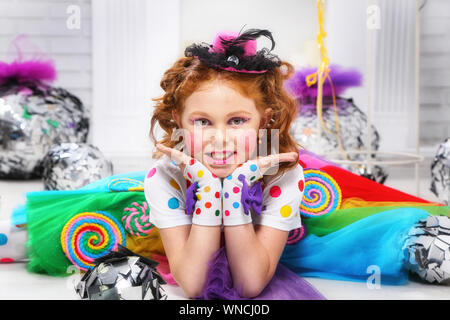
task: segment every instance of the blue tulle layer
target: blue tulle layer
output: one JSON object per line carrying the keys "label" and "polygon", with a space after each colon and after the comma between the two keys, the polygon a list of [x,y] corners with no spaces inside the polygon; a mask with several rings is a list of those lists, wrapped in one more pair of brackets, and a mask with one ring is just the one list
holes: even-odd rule
{"label": "blue tulle layer", "polygon": [[280,262],[300,276],[311,277],[317,277],[340,280],[359,281],[367,281],[374,272],[379,271],[380,283],[384,284],[399,285],[408,282],[408,270],[405,263],[409,258],[409,254],[402,249],[409,231],[421,220],[426,218],[430,213],[420,209],[406,207],[378,213],[355,222],[339,230],[325,236],[319,237],[311,234],[296,244],[286,246],[282,255]]}

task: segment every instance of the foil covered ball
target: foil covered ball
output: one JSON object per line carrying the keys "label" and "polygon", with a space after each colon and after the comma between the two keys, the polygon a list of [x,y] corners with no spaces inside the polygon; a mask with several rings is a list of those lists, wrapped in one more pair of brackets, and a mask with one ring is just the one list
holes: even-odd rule
{"label": "foil covered ball", "polygon": [[75,291],[79,294],[82,299],[89,300],[164,300],[168,297],[160,285],[167,284],[156,270],[157,262],[138,255],[122,246],[119,246],[117,251],[112,251],[108,254],[96,260],[96,265],[85,273],[78,284],[75,287]]}
{"label": "foil covered ball", "polygon": [[431,184],[430,189],[438,198],[443,204],[449,205],[450,201],[450,138],[447,138],[439,147],[431,165]]}
{"label": "foil covered ball", "polygon": [[98,148],[89,144],[67,143],[62,143],[51,148],[44,157],[42,163],[44,188],[47,190],[75,190],[91,183],[110,176],[113,174],[113,165],[110,161],[106,159]]}
{"label": "foil covered ball", "polygon": [[[330,98],[324,98],[322,113],[323,124],[328,130],[322,128],[320,140],[318,136],[317,125],[319,119],[317,112],[316,105],[310,102],[306,103],[300,105],[298,115],[291,125],[291,134],[297,142],[308,150],[318,153],[318,148],[320,143],[322,153],[335,152],[340,149],[339,142],[340,137],[341,146],[343,150],[358,150],[362,153],[348,153],[346,158],[342,153],[338,152],[333,154],[333,158],[339,160],[366,161],[364,153],[367,149],[366,134],[367,136],[367,122],[366,115],[354,104],[352,99],[348,99],[337,97],[336,102],[337,117],[333,103]],[[354,173],[368,178],[379,183],[384,183],[388,175],[384,169],[377,165],[372,166],[370,173],[365,164],[346,164],[344,163],[339,165]],[[380,136],[376,128],[372,125],[372,134],[371,148],[375,151],[379,149]],[[375,153],[371,159],[376,159]]]}
{"label": "foil covered ball", "polygon": [[430,215],[425,219],[418,222],[415,227],[410,230],[403,246],[403,248],[408,250],[408,258],[406,262],[409,269],[415,273],[424,280],[430,283],[436,283],[450,285],[450,217],[446,216],[434,216]]}
{"label": "foil covered ball", "polygon": [[81,101],[65,89],[52,87],[31,81],[27,86],[14,84],[4,84],[0,86],[0,178],[17,179],[30,179],[42,177],[42,159],[52,146],[56,144],[69,142],[82,143],[86,142],[89,126],[89,118]]}

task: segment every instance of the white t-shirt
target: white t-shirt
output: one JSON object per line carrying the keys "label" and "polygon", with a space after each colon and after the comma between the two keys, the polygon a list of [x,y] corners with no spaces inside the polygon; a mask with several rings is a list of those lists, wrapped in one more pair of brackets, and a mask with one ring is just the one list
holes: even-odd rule
{"label": "white t-shirt", "polygon": [[[157,160],[152,168],[148,172],[144,181],[144,190],[146,199],[150,209],[150,220],[157,228],[166,228],[192,224],[192,215],[187,215],[185,209],[186,191],[189,185],[189,181],[183,176],[183,172],[165,155]],[[251,212],[253,224],[259,224],[285,231],[290,231],[301,227],[300,208],[301,201],[303,194],[304,178],[302,166],[298,165],[280,175],[265,175],[262,180],[263,182],[263,203],[261,215]]]}

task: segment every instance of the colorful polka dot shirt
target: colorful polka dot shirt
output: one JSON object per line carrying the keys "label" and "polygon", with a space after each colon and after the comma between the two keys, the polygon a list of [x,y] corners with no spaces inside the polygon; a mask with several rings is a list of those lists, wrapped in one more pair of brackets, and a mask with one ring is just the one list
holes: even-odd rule
{"label": "colorful polka dot shirt", "polygon": [[[303,168],[298,165],[280,175],[271,175],[257,176],[259,171],[252,162],[247,166],[238,167],[233,174],[223,179],[218,178],[208,171],[206,175],[210,176],[203,180],[204,170],[197,170],[193,167],[183,173],[175,163],[166,156],[162,156],[149,171],[144,182],[145,195],[150,208],[150,220],[157,228],[167,228],[190,224],[215,225],[234,225],[249,223],[264,225],[285,231],[290,231],[301,227],[300,205],[303,194],[304,183]],[[240,175],[241,181],[244,175],[249,186],[261,181],[263,197],[262,208],[260,214],[251,210],[248,215],[243,212],[241,199],[242,183],[234,175]],[[193,183],[198,183],[194,213],[187,215],[186,200],[187,190]],[[214,178],[222,182],[218,184],[214,183]],[[224,186],[221,190],[217,186]]]}

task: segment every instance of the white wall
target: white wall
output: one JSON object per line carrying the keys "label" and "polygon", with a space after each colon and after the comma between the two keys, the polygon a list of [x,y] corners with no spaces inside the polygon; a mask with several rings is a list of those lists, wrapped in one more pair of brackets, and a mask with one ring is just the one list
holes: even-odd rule
{"label": "white wall", "polygon": [[446,0],[428,0],[423,8],[421,12],[421,119],[421,132],[422,142],[424,146],[429,146],[429,151],[433,153],[437,152],[437,144],[442,143],[445,138],[450,137],[450,1]]}
{"label": "white wall", "polygon": [[[282,60],[286,60],[297,66],[301,66],[317,62],[317,50],[314,43],[317,31],[317,12],[315,0],[284,0],[280,1],[260,0],[229,0],[225,1],[217,0],[181,0],[181,47],[184,48],[194,42],[204,42],[211,43],[217,32],[221,30],[232,30],[237,32],[251,28],[267,29],[271,31],[276,44],[273,53],[277,54]],[[270,42],[265,36],[257,39],[259,49],[270,46]]]}
{"label": "white wall", "polygon": [[158,0],[95,0],[92,5],[93,9],[93,94],[94,99],[92,141],[107,157],[111,158],[115,166],[115,173],[149,169],[151,165],[153,146],[148,136],[153,104],[151,99],[161,95],[162,91],[159,85],[163,73],[175,60],[179,51],[179,0],[162,1]]}
{"label": "white wall", "polygon": [[[266,28],[272,31],[276,42],[274,53],[298,67],[318,64],[318,53],[315,41],[318,28],[316,0],[284,0],[277,2],[266,0],[225,1],[215,0],[93,0],[97,4],[126,8],[121,14],[107,11],[102,13],[103,32],[110,35],[110,40],[99,38],[93,42],[92,3],[88,0],[0,0],[0,59],[4,59],[10,41],[21,32],[29,34],[32,40],[55,59],[59,76],[55,85],[64,87],[81,98],[89,109],[98,111],[94,117],[90,140],[109,156],[113,157],[119,172],[148,167],[146,160],[151,153],[152,146],[147,136],[152,107],[151,99],[162,93],[158,83],[162,74],[175,59],[183,55],[185,47],[194,42],[211,42],[217,31],[226,29],[239,31],[243,28]],[[450,134],[450,0],[428,0],[422,11],[421,52],[421,131],[422,143],[433,146]],[[356,67],[365,72],[366,60],[365,41],[367,0],[329,0],[327,4],[325,27],[328,34],[326,42],[331,62]],[[96,70],[101,73],[111,68],[114,55],[104,51],[104,60],[99,54],[94,66],[92,54],[95,46],[101,48],[101,43],[109,40],[107,49],[128,52],[127,61],[116,61],[116,67],[126,73],[111,73],[109,78],[114,77],[115,85],[122,83],[121,87],[111,87],[106,97],[104,86],[110,83],[105,75],[97,79],[98,87],[93,90],[94,84],[93,74]],[[81,28],[72,30],[66,28],[67,7],[74,4],[81,8]],[[365,109],[366,97],[364,88],[348,90],[347,96],[352,96],[360,108]],[[270,44],[269,39],[261,38],[258,43],[259,48]],[[99,95],[98,105],[94,105],[93,93],[96,89]],[[113,118],[105,119],[109,112],[114,113]],[[144,62],[142,71],[135,64]],[[144,30],[136,31],[135,26],[143,26]],[[145,54],[135,52],[140,48],[145,50]],[[134,16],[133,11],[140,12],[139,6],[145,9]],[[131,101],[134,105],[126,105],[126,101]],[[112,41],[117,30],[116,41]],[[132,57],[140,57],[138,62]]]}
{"label": "white wall", "polygon": [[[91,45],[91,6],[89,0],[74,0],[70,1],[62,0],[38,0],[34,1],[20,0],[0,0],[0,59],[4,62],[7,58],[7,50],[12,40],[19,34],[24,33],[29,35],[29,39],[43,51],[51,54],[54,59],[58,74],[58,78],[53,85],[63,87],[80,98],[89,110],[92,106]],[[69,29],[66,25],[66,21],[69,15],[66,11],[69,5],[79,5],[81,22],[79,29]]]}

